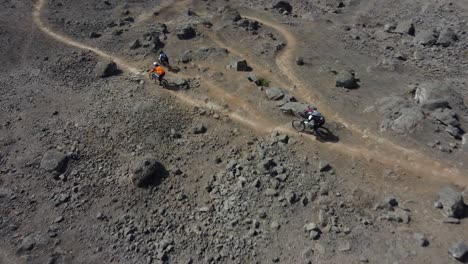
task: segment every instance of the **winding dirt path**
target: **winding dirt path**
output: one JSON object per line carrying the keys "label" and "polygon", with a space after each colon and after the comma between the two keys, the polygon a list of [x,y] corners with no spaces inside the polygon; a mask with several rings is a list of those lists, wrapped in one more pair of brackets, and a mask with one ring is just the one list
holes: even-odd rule
{"label": "winding dirt path", "polygon": [[[365,146],[355,146],[341,142],[326,144],[334,151],[356,157],[362,157],[368,160],[377,160],[381,163],[390,166],[398,166],[417,175],[429,177],[437,181],[447,181],[468,186],[467,179],[457,171],[432,160],[417,152],[398,146],[387,140],[363,133],[357,127],[341,122],[356,131],[372,140]],[[230,111],[226,114],[232,119],[259,132],[267,133],[276,130],[291,136],[298,135],[292,128],[284,124],[275,124],[267,117],[258,113],[255,107],[238,97],[228,93],[224,90],[204,80],[204,85],[215,98],[221,98],[228,101],[230,105],[234,105],[238,108]],[[139,70],[130,63],[118,57],[77,41],[53,31],[41,21],[41,12],[46,4],[46,0],[38,0],[33,11],[33,21],[39,29],[52,38],[62,43],[79,49],[88,50],[101,57],[111,59],[122,69],[133,74],[140,74]],[[314,97],[298,77],[288,70],[291,66],[294,48],[296,44],[294,36],[284,27],[257,17],[244,15],[244,17],[256,20],[280,32],[288,42],[287,46],[277,58],[277,64],[285,70],[284,74],[289,77],[291,82],[307,95],[307,101]],[[189,105],[209,108],[221,111],[223,107],[214,103],[208,103],[181,92],[166,91],[183,102]],[[313,141],[317,140],[312,136],[304,135],[303,138]],[[217,45],[226,46],[221,41],[217,40]],[[269,71],[263,68],[264,73]],[[338,116],[336,120],[342,121]]]}

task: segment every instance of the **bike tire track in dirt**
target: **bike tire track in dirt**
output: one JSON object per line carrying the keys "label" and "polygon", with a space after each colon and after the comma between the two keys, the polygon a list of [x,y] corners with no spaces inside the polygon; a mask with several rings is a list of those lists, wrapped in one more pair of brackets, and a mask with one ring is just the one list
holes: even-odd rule
{"label": "bike tire track in dirt", "polygon": [[[131,73],[138,74],[138,69],[132,66],[124,60],[100,50],[78,42],[51,30],[41,21],[41,12],[46,2],[45,0],[39,0],[35,6],[33,14],[33,19],[38,28],[54,39],[65,44],[81,49],[92,51],[99,56],[106,58],[111,59],[123,69]],[[429,172],[431,168],[428,170],[426,166],[422,166],[416,162],[407,163],[400,160],[395,161],[394,159],[386,157],[380,153],[376,153],[370,152],[363,148],[347,145],[340,142],[333,144],[328,144],[330,148],[337,151],[348,155],[364,157],[368,160],[373,158],[377,159],[384,164],[391,165],[397,164],[410,171],[417,172]],[[276,129],[284,133],[293,136],[297,133],[290,128],[286,128],[282,125],[273,127],[265,124],[271,123],[265,119],[258,116],[257,120],[248,119],[235,111],[226,114],[232,119],[257,131],[270,132]],[[213,104],[210,105],[205,102],[186,95],[184,93],[168,91],[181,101],[193,106],[204,107],[208,106],[216,110],[222,109],[221,106]],[[461,183],[464,179],[455,174],[451,173],[445,169],[435,168],[438,172],[444,172],[446,177],[442,179],[439,177],[433,177],[437,180],[451,180],[455,182]],[[239,101],[236,105],[246,108],[253,108],[247,103],[242,103]],[[317,141],[311,136],[305,136],[308,140]],[[263,125],[258,124],[263,120]],[[226,93],[223,89],[222,94]],[[435,176],[434,174],[428,174]]]}

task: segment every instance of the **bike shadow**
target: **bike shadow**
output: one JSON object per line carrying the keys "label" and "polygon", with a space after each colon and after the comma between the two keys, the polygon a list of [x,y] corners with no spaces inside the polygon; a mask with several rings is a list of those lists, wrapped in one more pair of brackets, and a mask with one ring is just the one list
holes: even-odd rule
{"label": "bike shadow", "polygon": [[178,73],[180,72],[180,68],[178,66],[174,66],[170,65],[171,66],[166,66],[169,71],[173,73]]}
{"label": "bike shadow", "polygon": [[315,131],[304,131],[304,133],[309,134],[315,136],[318,141],[323,143],[327,142],[331,143],[335,143],[339,142],[339,137],[332,132],[331,130],[325,127],[321,127]]}

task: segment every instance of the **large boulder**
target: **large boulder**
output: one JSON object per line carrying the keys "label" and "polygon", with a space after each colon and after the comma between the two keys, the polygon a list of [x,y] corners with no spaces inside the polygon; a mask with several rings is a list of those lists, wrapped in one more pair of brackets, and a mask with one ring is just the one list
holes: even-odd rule
{"label": "large boulder", "polygon": [[432,100],[427,100],[423,103],[421,105],[422,108],[429,111],[433,111],[437,109],[449,108],[449,102],[445,99],[430,99]]}
{"label": "large boulder", "polygon": [[136,49],[141,47],[141,44],[139,40],[137,39],[135,40],[134,41],[130,43],[129,48],[132,50]]}
{"label": "large boulder", "polygon": [[413,23],[410,21],[399,21],[394,31],[395,33],[406,34],[413,36],[415,35],[415,29]]}
{"label": "large boulder", "polygon": [[446,125],[445,131],[452,137],[456,139],[457,139],[461,140],[462,138],[463,132],[464,134],[463,130],[458,127],[450,125],[448,125],[447,127]]}
{"label": "large boulder", "polygon": [[454,126],[459,126],[460,122],[458,121],[458,117],[456,113],[452,110],[447,108],[442,109],[440,108],[431,112],[430,115],[436,120],[447,126],[449,125]]}
{"label": "large boulder", "polygon": [[297,102],[286,102],[285,104],[280,107],[280,109],[283,113],[293,115],[297,115],[298,113],[302,113],[306,111],[308,108],[308,104]]}
{"label": "large boulder", "polygon": [[442,203],[442,208],[445,213],[448,217],[461,218],[467,213],[467,209],[465,203],[464,205],[463,197],[461,193],[456,191],[449,187],[444,187],[438,194],[439,199],[438,201],[441,205]]}
{"label": "large boulder", "polygon": [[259,21],[247,19],[242,19],[242,20],[238,22],[238,25],[248,31],[254,32],[255,31],[259,29],[260,25]]}
{"label": "large boulder", "polygon": [[179,55],[178,60],[180,62],[184,63],[188,63],[193,59],[194,55],[192,51],[188,50],[186,50],[186,51]]}
{"label": "large boulder", "polygon": [[168,84],[164,87],[167,89],[174,90],[184,90],[189,89],[190,85],[188,81],[185,79],[178,77],[169,77],[165,78]]}
{"label": "large boulder", "polygon": [[167,29],[167,28],[166,24],[162,23],[156,23],[151,26],[151,30],[154,32],[157,32],[161,34],[166,34],[170,32]]}
{"label": "large boulder", "polygon": [[115,62],[109,60],[105,60],[97,63],[94,69],[95,76],[97,77],[104,78],[112,76],[117,75],[121,72],[120,71],[117,66]]}
{"label": "large boulder", "polygon": [[463,263],[466,263],[468,260],[468,246],[463,242],[461,241],[451,246],[448,250],[449,255],[455,259]]}
{"label": "large boulder", "polygon": [[437,40],[438,35],[435,31],[431,30],[423,30],[416,35],[413,41],[416,44],[424,46],[431,46],[435,44]]}
{"label": "large boulder", "polygon": [[163,41],[160,41],[162,40],[158,37],[154,37],[156,38],[153,38],[151,44],[151,48],[152,48],[154,52],[158,51],[164,47],[165,45]]}
{"label": "large boulder", "polygon": [[221,10],[222,14],[222,19],[226,21],[232,22],[236,22],[242,19],[242,18],[239,12],[235,9],[231,7],[227,6]]}
{"label": "large boulder", "polygon": [[420,109],[416,107],[406,107],[408,108],[404,108],[400,109],[400,114],[396,119],[391,122],[390,128],[394,131],[398,133],[407,133],[407,132],[411,133],[415,131],[419,126],[424,117],[424,115]]}
{"label": "large boulder", "polygon": [[282,89],[275,87],[271,87],[266,90],[266,95],[269,100],[281,100],[285,95]]}
{"label": "large boulder", "polygon": [[350,89],[357,88],[358,86],[357,81],[353,72],[345,70],[343,70],[338,73],[335,79],[336,81],[336,87],[342,87]]}
{"label": "large boulder", "polygon": [[177,30],[176,34],[178,38],[182,40],[186,40],[194,38],[196,36],[196,32],[194,28],[191,25],[187,24],[182,26]]}
{"label": "large boulder", "polygon": [[238,71],[250,71],[250,68],[247,63],[246,60],[239,59],[233,62],[233,68],[237,70]]}
{"label": "large boulder", "polygon": [[450,89],[447,85],[443,85],[438,83],[432,82],[426,82],[418,85],[415,91],[415,95],[414,98],[416,102],[420,104],[424,104],[434,102],[433,100],[437,100],[448,99],[450,96]]}
{"label": "large boulder", "polygon": [[436,44],[445,47],[447,47],[451,45],[458,40],[458,38],[455,32],[450,28],[446,28],[442,30],[437,40]]}
{"label": "large boulder", "polygon": [[162,164],[158,162],[155,158],[147,156],[140,159],[136,161],[133,165],[131,179],[133,183],[136,187],[146,187],[158,184],[167,174],[167,172]]}
{"label": "large boulder", "polygon": [[45,152],[42,158],[40,165],[43,169],[49,172],[58,172],[56,173],[62,172],[66,164],[67,160],[67,156],[63,153],[56,150],[47,150],[49,151]]}
{"label": "large boulder", "polygon": [[284,12],[291,13],[292,13],[293,8],[291,4],[289,2],[285,1],[280,1],[274,5],[273,6],[272,8],[277,10],[282,13]]}

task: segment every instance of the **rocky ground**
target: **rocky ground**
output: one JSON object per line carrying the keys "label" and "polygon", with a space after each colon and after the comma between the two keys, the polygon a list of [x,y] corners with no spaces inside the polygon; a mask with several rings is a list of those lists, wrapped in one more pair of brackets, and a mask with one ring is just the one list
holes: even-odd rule
{"label": "rocky ground", "polygon": [[[468,168],[467,155],[468,103],[467,76],[468,71],[467,4],[462,1],[260,1],[135,1],[1,0],[0,22],[0,60],[4,66],[0,76],[0,263],[468,263]],[[317,106],[328,121],[318,135],[297,132],[290,126],[295,114],[310,105]],[[166,76],[169,85],[161,87],[148,80],[146,71],[163,48],[172,60]]]}

